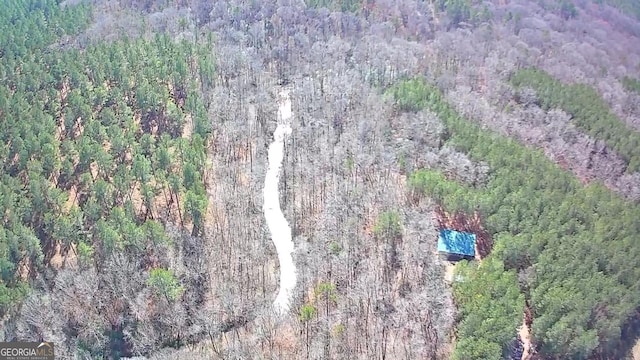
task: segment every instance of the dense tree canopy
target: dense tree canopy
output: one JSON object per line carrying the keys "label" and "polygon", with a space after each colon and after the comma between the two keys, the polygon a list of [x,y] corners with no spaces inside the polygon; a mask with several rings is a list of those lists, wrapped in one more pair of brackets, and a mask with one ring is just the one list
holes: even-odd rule
{"label": "dense tree canopy", "polygon": [[595,138],[604,140],[607,144],[617,151],[628,164],[627,172],[640,172],[640,135],[628,127],[614,114],[593,88],[583,84],[566,85],[555,79],[543,71],[535,69],[525,69],[519,71],[512,76],[511,81],[516,87],[529,86],[535,90],[544,108],[548,109],[557,107],[572,115],[574,124]]}
{"label": "dense tree canopy", "polygon": [[461,304],[459,316],[461,320],[457,328],[459,338],[453,355],[453,359],[502,359],[508,357],[516,336],[516,329],[521,325],[524,306],[524,297],[518,290],[516,271],[504,271],[504,265],[494,257],[489,257],[479,265],[475,263],[462,263],[456,268],[454,287],[454,293],[456,300]]}
{"label": "dense tree canopy", "polygon": [[[531,316],[532,351],[544,359],[622,358],[637,334],[640,271],[637,265],[640,210],[610,189],[637,201],[640,197],[638,62],[640,58],[640,24],[628,16],[638,14],[637,2],[626,0],[579,1],[527,0],[336,0],[280,1],[21,0],[1,2],[0,16],[0,340],[51,340],[61,358],[114,358],[138,356],[151,358],[318,359],[480,359],[519,358],[518,327]],[[297,280],[288,314],[274,314],[270,305],[278,289],[278,258],[261,210],[268,151],[277,117],[278,91],[288,88],[293,109],[292,131],[284,140],[280,204],[292,231]],[[450,265],[436,254],[436,213],[481,223],[486,244],[494,244],[491,255],[458,265],[448,285]]]}
{"label": "dense tree canopy", "polygon": [[[5,314],[26,292],[26,281],[49,263],[59,250],[65,253],[77,248],[84,264],[98,267],[113,254],[125,251],[149,258],[153,244],[165,237],[158,222],[168,220],[159,210],[158,203],[166,201],[167,195],[178,204],[169,216],[182,216],[179,207],[184,207],[185,221],[193,222],[193,234],[199,234],[207,198],[203,183],[205,144],[210,131],[204,105],[198,94],[199,78],[210,84],[212,73],[211,57],[202,47],[187,41],[176,42],[165,35],[158,35],[149,40],[124,38],[112,43],[89,44],[83,49],[63,49],[56,42],[83,29],[90,19],[89,7],[82,5],[66,7],[64,11],[55,1],[16,1],[1,5],[0,21],[1,73],[3,77],[0,135],[3,146],[0,183],[0,263],[0,314]],[[195,125],[195,136],[186,140],[181,137],[188,117]],[[185,180],[177,187],[169,186],[170,177],[185,175]]]}
{"label": "dense tree canopy", "polygon": [[640,3],[630,0],[594,0],[595,3],[601,4],[605,4],[613,6],[618,8],[622,11],[626,13],[632,14],[634,16],[638,19],[640,19]]}
{"label": "dense tree canopy", "polygon": [[[533,337],[540,345],[540,351],[549,357],[566,358],[586,358],[595,351],[613,353],[621,340],[621,331],[639,306],[640,270],[629,258],[640,254],[640,248],[636,240],[640,229],[640,208],[612,194],[598,183],[584,188],[575,178],[552,163],[541,153],[522,146],[511,140],[482,129],[458,115],[443,99],[438,90],[420,80],[413,80],[398,87],[420,84],[410,94],[422,92],[427,107],[439,115],[452,137],[448,141],[474,159],[486,161],[490,168],[490,180],[484,187],[476,188],[450,181],[436,171],[419,170],[411,176],[411,186],[416,191],[426,193],[451,211],[462,211],[470,214],[477,209],[486,221],[487,229],[495,236],[495,247],[490,259],[505,266],[487,266],[486,272],[518,271],[525,277],[520,289],[530,301],[534,316]],[[467,303],[472,298],[456,292],[465,319],[472,318],[488,319],[486,309],[492,307],[495,301],[491,296],[473,299],[473,305]],[[513,311],[522,311],[522,301],[506,303],[508,311],[504,313],[502,329],[515,335]],[[459,342],[466,347],[466,335],[473,337],[475,333],[461,332]],[[476,281],[500,274],[476,276]],[[493,341],[505,350],[506,342]],[[396,97],[403,93],[392,89]],[[475,302],[487,301],[481,306]],[[405,103],[399,99],[399,107]]]}

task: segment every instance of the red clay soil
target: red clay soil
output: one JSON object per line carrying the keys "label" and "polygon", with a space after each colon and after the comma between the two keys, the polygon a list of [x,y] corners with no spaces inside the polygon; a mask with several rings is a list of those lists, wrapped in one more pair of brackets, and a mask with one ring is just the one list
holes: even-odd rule
{"label": "red clay soil", "polygon": [[441,206],[437,206],[435,211],[438,223],[438,230],[447,229],[464,232],[472,233],[476,235],[476,244],[477,256],[481,259],[485,257],[490,253],[493,243],[490,235],[484,228],[479,214],[476,210],[472,216],[459,212],[451,214],[445,211]]}
{"label": "red clay soil", "polygon": [[525,325],[530,329],[533,321],[533,316],[532,312],[531,307],[527,304],[525,308],[525,312],[524,317]]}

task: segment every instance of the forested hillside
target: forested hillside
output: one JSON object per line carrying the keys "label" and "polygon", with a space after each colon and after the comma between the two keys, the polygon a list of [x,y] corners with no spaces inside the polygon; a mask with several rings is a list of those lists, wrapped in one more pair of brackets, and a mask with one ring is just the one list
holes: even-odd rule
{"label": "forested hillside", "polygon": [[[634,317],[639,304],[636,289],[640,269],[627,258],[640,250],[634,239],[640,228],[637,220],[640,215],[639,209],[624,202],[598,185],[583,186],[539,153],[524,148],[510,140],[486,132],[463,119],[444,102],[436,89],[424,87],[423,98],[429,99],[425,105],[438,113],[452,134],[450,141],[472,157],[487,161],[492,173],[491,180],[483,186],[474,188],[451,182],[437,172],[416,171],[409,181],[415,191],[429,195],[451,212],[471,213],[476,210],[483,214],[488,229],[494,236],[494,252],[484,261],[495,264],[476,275],[469,285],[465,282],[453,286],[461,291],[457,301],[463,314],[461,325],[466,325],[476,316],[493,319],[492,327],[487,329],[475,323],[470,334],[459,332],[475,341],[474,346],[456,347],[458,358],[497,358],[511,346],[509,337],[498,337],[510,320],[513,329],[519,324],[512,313],[492,314],[501,308],[496,303],[505,302],[519,285],[533,309],[533,337],[541,340],[540,354],[546,357],[586,358],[595,350],[601,354],[615,353],[627,321]],[[510,288],[502,289],[501,273],[512,273]],[[514,297],[505,309],[524,309],[522,301]],[[476,297],[483,289],[491,289],[490,296]],[[482,284],[475,292],[468,292],[475,282]],[[479,349],[487,349],[485,354],[478,355]],[[403,91],[397,91],[395,97],[402,96]],[[518,283],[514,271],[519,272]],[[490,285],[486,281],[496,278]]]}
{"label": "forested hillside", "polygon": [[[640,181],[640,6],[632,0],[472,0],[154,1],[17,0],[0,3],[0,340],[54,341],[59,358],[248,359],[632,359],[640,333]],[[292,105],[291,134],[284,137],[284,159],[280,175],[280,205],[292,232],[297,282],[286,314],[275,312],[272,304],[279,287],[278,256],[262,211],[269,145],[273,141],[282,89],[287,89]],[[443,215],[483,230],[480,256],[453,265],[437,254],[436,242]]]}

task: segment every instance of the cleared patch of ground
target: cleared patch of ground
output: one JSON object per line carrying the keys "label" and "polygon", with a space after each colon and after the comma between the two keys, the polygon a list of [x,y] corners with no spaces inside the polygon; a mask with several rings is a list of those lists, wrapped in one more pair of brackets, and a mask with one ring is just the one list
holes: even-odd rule
{"label": "cleared patch of ground", "polygon": [[192,135],[194,126],[192,116],[191,114],[187,114],[185,118],[185,122],[183,127],[182,136],[184,138],[190,138]]}
{"label": "cleared patch of ground", "polygon": [[72,185],[69,191],[68,199],[63,208],[63,212],[68,213],[73,206],[78,206],[78,196],[77,185],[73,184],[75,185]]}
{"label": "cleared patch of ground", "polygon": [[76,245],[72,243],[69,249],[63,253],[62,245],[60,243],[56,243],[55,252],[50,261],[50,265],[57,269],[60,269],[66,267],[73,267],[77,266],[77,260]]}
{"label": "cleared patch of ground", "polygon": [[17,272],[18,276],[22,281],[26,281],[29,277],[31,266],[31,262],[29,257],[24,257],[17,265]]}
{"label": "cleared patch of ground", "polygon": [[444,277],[447,282],[451,283],[453,280],[455,265],[449,262],[445,262],[444,268],[445,272],[445,273]]}
{"label": "cleared patch of ground", "polygon": [[523,323],[519,330],[518,334],[523,344],[523,347],[522,360],[529,359],[530,355],[531,347],[531,341],[530,330],[526,323],[526,319],[523,319]]}

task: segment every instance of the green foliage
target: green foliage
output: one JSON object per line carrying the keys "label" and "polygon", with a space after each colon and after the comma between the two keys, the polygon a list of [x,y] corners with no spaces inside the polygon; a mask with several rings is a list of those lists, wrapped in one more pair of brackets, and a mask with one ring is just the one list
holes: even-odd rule
{"label": "green foliage", "polygon": [[563,18],[567,19],[574,18],[577,16],[577,10],[572,0],[561,0],[560,3],[560,12]]}
{"label": "green foliage", "polygon": [[332,254],[336,255],[338,254],[342,251],[342,247],[338,242],[334,241],[332,241],[329,245],[329,250]]}
{"label": "green foliage", "polygon": [[410,79],[399,83],[389,88],[385,93],[389,95],[394,99],[397,106],[404,111],[418,111],[422,109],[426,106],[430,88],[425,80],[419,78],[417,79]]}
{"label": "green foliage", "polygon": [[306,3],[308,7],[319,8],[325,8],[336,11],[349,12],[356,12],[360,10],[362,5],[362,1],[358,0],[307,0]]}
{"label": "green foliage", "polygon": [[164,297],[167,301],[172,302],[182,295],[184,289],[176,278],[172,271],[160,268],[155,268],[150,271],[147,283],[154,291],[159,296]]}
{"label": "green foliage", "polygon": [[145,233],[145,237],[151,240],[154,244],[159,245],[172,245],[172,240],[164,230],[163,226],[159,222],[152,220],[148,220],[144,223],[143,228]]}
{"label": "green foliage", "polygon": [[[212,86],[214,82],[215,78],[215,70],[214,59],[210,51],[202,51],[198,59],[198,67],[200,75],[201,82],[208,86]],[[181,68],[181,73],[185,73],[186,76],[187,67],[185,63]],[[207,49],[204,46],[203,49]]]}
{"label": "green foliage", "polygon": [[0,314],[4,314],[10,309],[12,305],[19,302],[27,296],[28,292],[28,287],[27,283],[23,282],[18,282],[17,284],[13,284],[13,286],[8,286],[4,283],[0,283]]}
{"label": "green foliage", "polygon": [[[473,204],[469,204],[469,200],[477,197],[478,193],[471,187],[460,184],[452,181],[448,181],[444,174],[438,171],[419,170],[410,174],[408,180],[409,187],[415,195],[429,194],[432,199],[448,208],[468,213],[472,212]],[[479,201],[474,204],[478,205]]]}
{"label": "green foliage", "polygon": [[385,211],[379,215],[373,230],[375,236],[379,238],[390,239],[395,239],[402,236],[402,227],[399,214],[395,211]]}
{"label": "green foliage", "polygon": [[185,201],[185,211],[188,218],[192,221],[194,226],[192,233],[193,236],[198,236],[200,235],[204,225],[204,215],[205,217],[208,202],[206,192],[204,189],[199,189],[195,191],[188,190],[186,194]]}
{"label": "green foliage", "polygon": [[473,0],[437,0],[436,5],[439,10],[445,12],[453,24],[457,25],[463,22],[477,24],[491,19],[492,15],[486,6],[479,7],[475,6]]}
{"label": "green foliage", "polygon": [[[526,270],[529,274],[523,288],[530,301],[534,317],[533,334],[542,356],[552,358],[584,358],[596,351],[612,354],[621,338],[620,330],[640,304],[640,267],[628,260],[640,256],[640,244],[638,240],[640,211],[638,205],[630,203],[598,184],[583,187],[574,176],[552,163],[542,152],[529,149],[512,140],[488,131],[460,116],[443,98],[437,89],[429,86],[425,103],[428,108],[437,113],[451,135],[448,142],[473,160],[486,162],[492,170],[489,180],[482,188],[472,188],[447,179],[441,172],[420,170],[409,176],[410,187],[416,196],[427,194],[443,205],[449,212],[478,210],[494,240],[494,253],[486,260],[494,263],[486,267],[482,277],[472,277],[460,284],[483,294],[482,279],[493,279],[503,285],[502,290],[508,304],[503,309],[521,308],[520,301],[506,283],[515,283],[513,270]],[[502,353],[509,336],[514,336],[514,318],[521,319],[520,314],[491,317],[487,309],[501,303],[490,294],[474,299],[456,290],[456,301],[462,310],[457,349],[470,358],[492,358]],[[471,329],[486,323],[495,322],[496,328],[490,331],[496,339],[478,338]]]}
{"label": "green foliage", "polygon": [[[196,89],[211,85],[215,76],[214,57],[210,47],[188,41],[175,41],[167,35],[158,35],[150,39],[124,39],[107,43],[88,43],[81,50],[55,43],[67,35],[73,35],[84,29],[91,20],[90,7],[84,4],[62,7],[54,0],[29,1],[19,0],[3,3],[0,15],[0,118],[0,219],[0,266],[3,301],[17,301],[24,285],[17,279],[18,263],[28,264],[33,272],[45,268],[43,249],[53,249],[59,241],[67,247],[76,244],[82,266],[102,263],[112,252],[127,251],[142,257],[155,246],[170,243],[164,229],[154,218],[165,211],[157,208],[157,197],[168,193],[186,209],[187,220],[195,221],[195,233],[199,234],[207,204],[202,174],[206,160],[206,145],[211,128],[204,100]],[[188,115],[195,121],[192,139],[182,139],[184,121]]]}
{"label": "green foliage", "polygon": [[628,91],[632,91],[638,94],[640,94],[640,80],[636,79],[627,76],[623,78],[622,83],[626,90]]}
{"label": "green foliage", "polygon": [[556,13],[565,19],[575,18],[578,15],[576,6],[572,0],[537,0],[538,4],[547,11]]}
{"label": "green foliage", "polygon": [[636,18],[640,20],[640,3],[636,1],[632,0],[595,0],[593,1],[600,4],[604,3],[617,8],[624,14],[630,14]]}
{"label": "green foliage", "polygon": [[337,323],[339,324],[334,325],[331,332],[333,336],[338,337],[344,334],[346,327],[341,323]]}
{"label": "green foliage", "polygon": [[502,349],[498,343],[488,341],[483,337],[473,338],[475,337],[464,337],[457,341],[451,358],[455,360],[480,359],[485,360],[499,360],[504,359]]}
{"label": "green foliage", "polygon": [[83,266],[86,266],[93,263],[94,251],[93,246],[82,241],[80,242],[79,242],[77,247],[78,259],[79,263]]}
{"label": "green foliage", "polygon": [[566,85],[555,79],[545,72],[537,69],[523,69],[512,75],[511,82],[516,87],[528,86],[536,90],[544,108],[560,108],[573,116],[573,123],[592,137],[603,140],[617,152],[628,164],[627,172],[635,172],[640,170],[640,135],[621,121],[609,108],[607,104],[592,87],[582,84]]}
{"label": "green foliage", "polygon": [[455,276],[464,279],[453,284],[454,296],[459,305],[459,315],[462,319],[457,326],[458,336],[460,340],[456,345],[453,357],[457,359],[500,359],[509,349],[517,334],[517,328],[521,325],[524,307],[524,297],[519,291],[515,271],[505,271],[503,262],[490,255],[479,266],[474,263],[461,262],[457,265]]}
{"label": "green foliage", "polygon": [[337,294],[335,285],[331,283],[327,282],[320,282],[316,287],[314,291],[316,297],[321,297],[331,301],[335,303],[337,300]]}
{"label": "green foliage", "polygon": [[307,322],[313,318],[316,315],[317,311],[316,307],[311,304],[305,304],[301,306],[299,318],[301,322]]}
{"label": "green foliage", "polygon": [[461,22],[471,20],[472,8],[471,0],[438,0],[437,5],[440,11],[445,11],[455,25]]}
{"label": "green foliage", "polygon": [[68,7],[62,11],[56,0],[31,1],[27,0],[17,0],[2,3],[2,12],[0,12],[0,46],[6,53],[4,59],[19,58],[29,54],[29,51],[40,50],[66,34],[75,34],[86,26],[89,20],[89,8],[83,5]]}
{"label": "green foliage", "polygon": [[353,170],[354,166],[355,163],[352,155],[350,153],[346,158],[345,163],[346,169],[349,173],[350,172]]}

